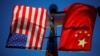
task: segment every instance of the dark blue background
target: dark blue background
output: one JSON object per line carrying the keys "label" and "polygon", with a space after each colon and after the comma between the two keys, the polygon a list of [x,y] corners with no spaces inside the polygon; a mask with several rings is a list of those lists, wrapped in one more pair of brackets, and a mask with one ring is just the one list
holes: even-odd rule
{"label": "dark blue background", "polygon": [[[9,32],[9,28],[11,27],[9,27],[12,16],[12,10],[13,6],[18,4],[23,5],[25,5],[37,7],[45,7],[47,10],[51,4],[54,3],[58,6],[58,10],[61,11],[63,11],[64,8],[74,3],[79,2],[88,4],[94,6],[96,9],[99,5],[100,7],[100,0],[0,0],[0,56],[45,56],[45,52],[47,51],[43,50],[46,48],[46,45],[48,40],[46,38],[44,43],[43,45],[43,49],[42,51],[37,50],[36,52],[36,50],[32,50],[18,49],[7,48],[5,47],[7,39],[8,39]],[[100,56],[100,41],[99,43],[100,39],[100,17],[99,19],[98,14],[97,16],[96,21],[93,34],[92,43],[92,50],[89,52],[71,52],[59,51],[59,56]],[[61,27],[57,27],[57,32],[60,32],[61,31]],[[47,34],[44,36],[48,36],[49,33],[45,33]],[[46,32],[50,32],[49,31],[49,30],[48,28]],[[60,33],[57,33],[57,35],[60,35]],[[58,39],[58,44],[59,42],[59,37]]]}

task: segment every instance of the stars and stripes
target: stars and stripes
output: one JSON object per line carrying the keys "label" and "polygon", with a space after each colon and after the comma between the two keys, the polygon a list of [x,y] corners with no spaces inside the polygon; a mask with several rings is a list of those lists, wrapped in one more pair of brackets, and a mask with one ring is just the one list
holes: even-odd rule
{"label": "stars and stripes", "polygon": [[[25,47],[29,49],[41,49],[42,47],[42,45],[43,41],[46,28],[47,18],[47,10],[44,8],[39,8],[31,7],[23,5],[18,5],[14,6],[13,12],[13,16],[12,21],[10,26],[11,30],[11,34],[15,33],[20,34],[26,35],[27,37],[26,43]],[[12,37],[15,38],[19,37],[17,38],[19,38],[19,39],[23,37],[20,37],[16,36],[18,37],[14,37],[12,36],[10,37],[9,38],[8,43],[10,39]]]}

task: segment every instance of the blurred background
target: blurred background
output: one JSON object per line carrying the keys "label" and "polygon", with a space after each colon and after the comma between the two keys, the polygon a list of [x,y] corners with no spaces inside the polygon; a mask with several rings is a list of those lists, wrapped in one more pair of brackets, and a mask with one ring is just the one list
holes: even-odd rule
{"label": "blurred background", "polygon": [[[88,4],[94,6],[96,8],[100,6],[100,0],[0,0],[0,56],[45,56],[46,54],[46,50],[45,50],[47,46],[47,44],[48,38],[45,38],[44,40],[43,47],[42,49],[44,50],[39,51],[41,50],[31,50],[21,49],[11,48],[7,48],[5,47],[6,45],[7,40],[9,35],[10,29],[10,24],[12,17],[12,10],[14,5],[25,5],[35,7],[43,7],[47,9],[48,10],[49,10],[49,6],[52,4],[56,4],[58,8],[58,11],[63,11],[65,7],[67,7],[74,3],[79,3],[77,2]],[[100,17],[97,15],[95,24],[93,33],[92,42],[92,48],[90,52],[74,52],[62,51],[58,51],[58,56],[100,56],[100,41],[99,43],[100,37]],[[61,26],[57,26],[56,29],[57,36],[60,36],[62,27]],[[47,27],[45,37],[48,37],[50,32],[50,28]],[[57,38],[57,42],[59,45],[59,38]]]}

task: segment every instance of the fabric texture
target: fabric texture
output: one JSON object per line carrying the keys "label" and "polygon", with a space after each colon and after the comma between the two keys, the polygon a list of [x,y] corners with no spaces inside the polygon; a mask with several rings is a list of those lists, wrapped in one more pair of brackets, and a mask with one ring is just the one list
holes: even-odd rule
{"label": "fabric texture", "polygon": [[12,47],[16,48],[16,47],[20,48],[24,47],[22,48],[31,49],[41,49],[42,47],[43,42],[44,40],[44,36],[46,28],[47,18],[47,10],[44,8],[37,8],[29,6],[23,5],[16,5],[16,7],[15,5],[13,9],[12,20],[10,26],[10,33],[7,43],[7,47]]}
{"label": "fabric texture", "polygon": [[71,6],[65,8],[64,11],[66,15],[65,16],[64,22],[63,23],[61,35],[60,39],[59,50],[68,51],[90,51],[91,50],[92,38],[94,25],[96,17],[97,11],[96,13],[96,9],[92,6],[86,4],[78,3],[74,3],[76,4],[72,4]]}

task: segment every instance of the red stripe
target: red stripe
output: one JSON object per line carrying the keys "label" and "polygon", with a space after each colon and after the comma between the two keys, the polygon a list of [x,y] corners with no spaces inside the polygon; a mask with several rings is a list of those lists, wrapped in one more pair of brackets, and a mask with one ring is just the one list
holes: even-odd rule
{"label": "red stripe", "polygon": [[29,7],[29,11],[28,20],[27,22],[25,34],[28,35],[28,33],[31,22],[32,11],[32,7]]}
{"label": "red stripe", "polygon": [[23,10],[22,15],[20,27],[19,30],[20,28],[19,33],[23,34],[22,33],[22,32],[24,24],[25,16],[26,10],[26,6],[24,6],[22,12]]}
{"label": "red stripe", "polygon": [[21,8],[21,6],[18,6],[18,10],[16,14],[16,17],[14,23],[15,21],[14,28],[13,32],[16,32],[17,24],[18,24],[18,20],[19,12]]}
{"label": "red stripe", "polygon": [[32,47],[33,37],[35,31],[36,21],[38,13],[38,8],[36,8],[34,19],[32,30],[32,31],[29,44],[29,49],[33,48]]}
{"label": "red stripe", "polygon": [[[14,13],[15,9],[17,6],[14,6],[13,8],[12,17],[10,25],[10,30],[12,33],[11,29],[12,31],[12,26],[11,28],[14,17]],[[17,9],[17,11],[18,11],[18,10]]]}
{"label": "red stripe", "polygon": [[41,45],[40,49],[42,49],[43,42],[46,31],[46,26],[47,20],[48,16],[47,18],[48,13],[46,9],[46,17],[45,24],[44,28],[45,26],[43,35]]}
{"label": "red stripe", "polygon": [[[42,7],[42,13],[40,15],[39,27],[38,25],[39,29],[37,35],[35,46],[34,50],[35,49],[39,48],[38,47],[38,43],[40,38],[40,36],[42,25],[43,17],[44,9]],[[40,28],[40,26],[41,26],[41,27]]]}

